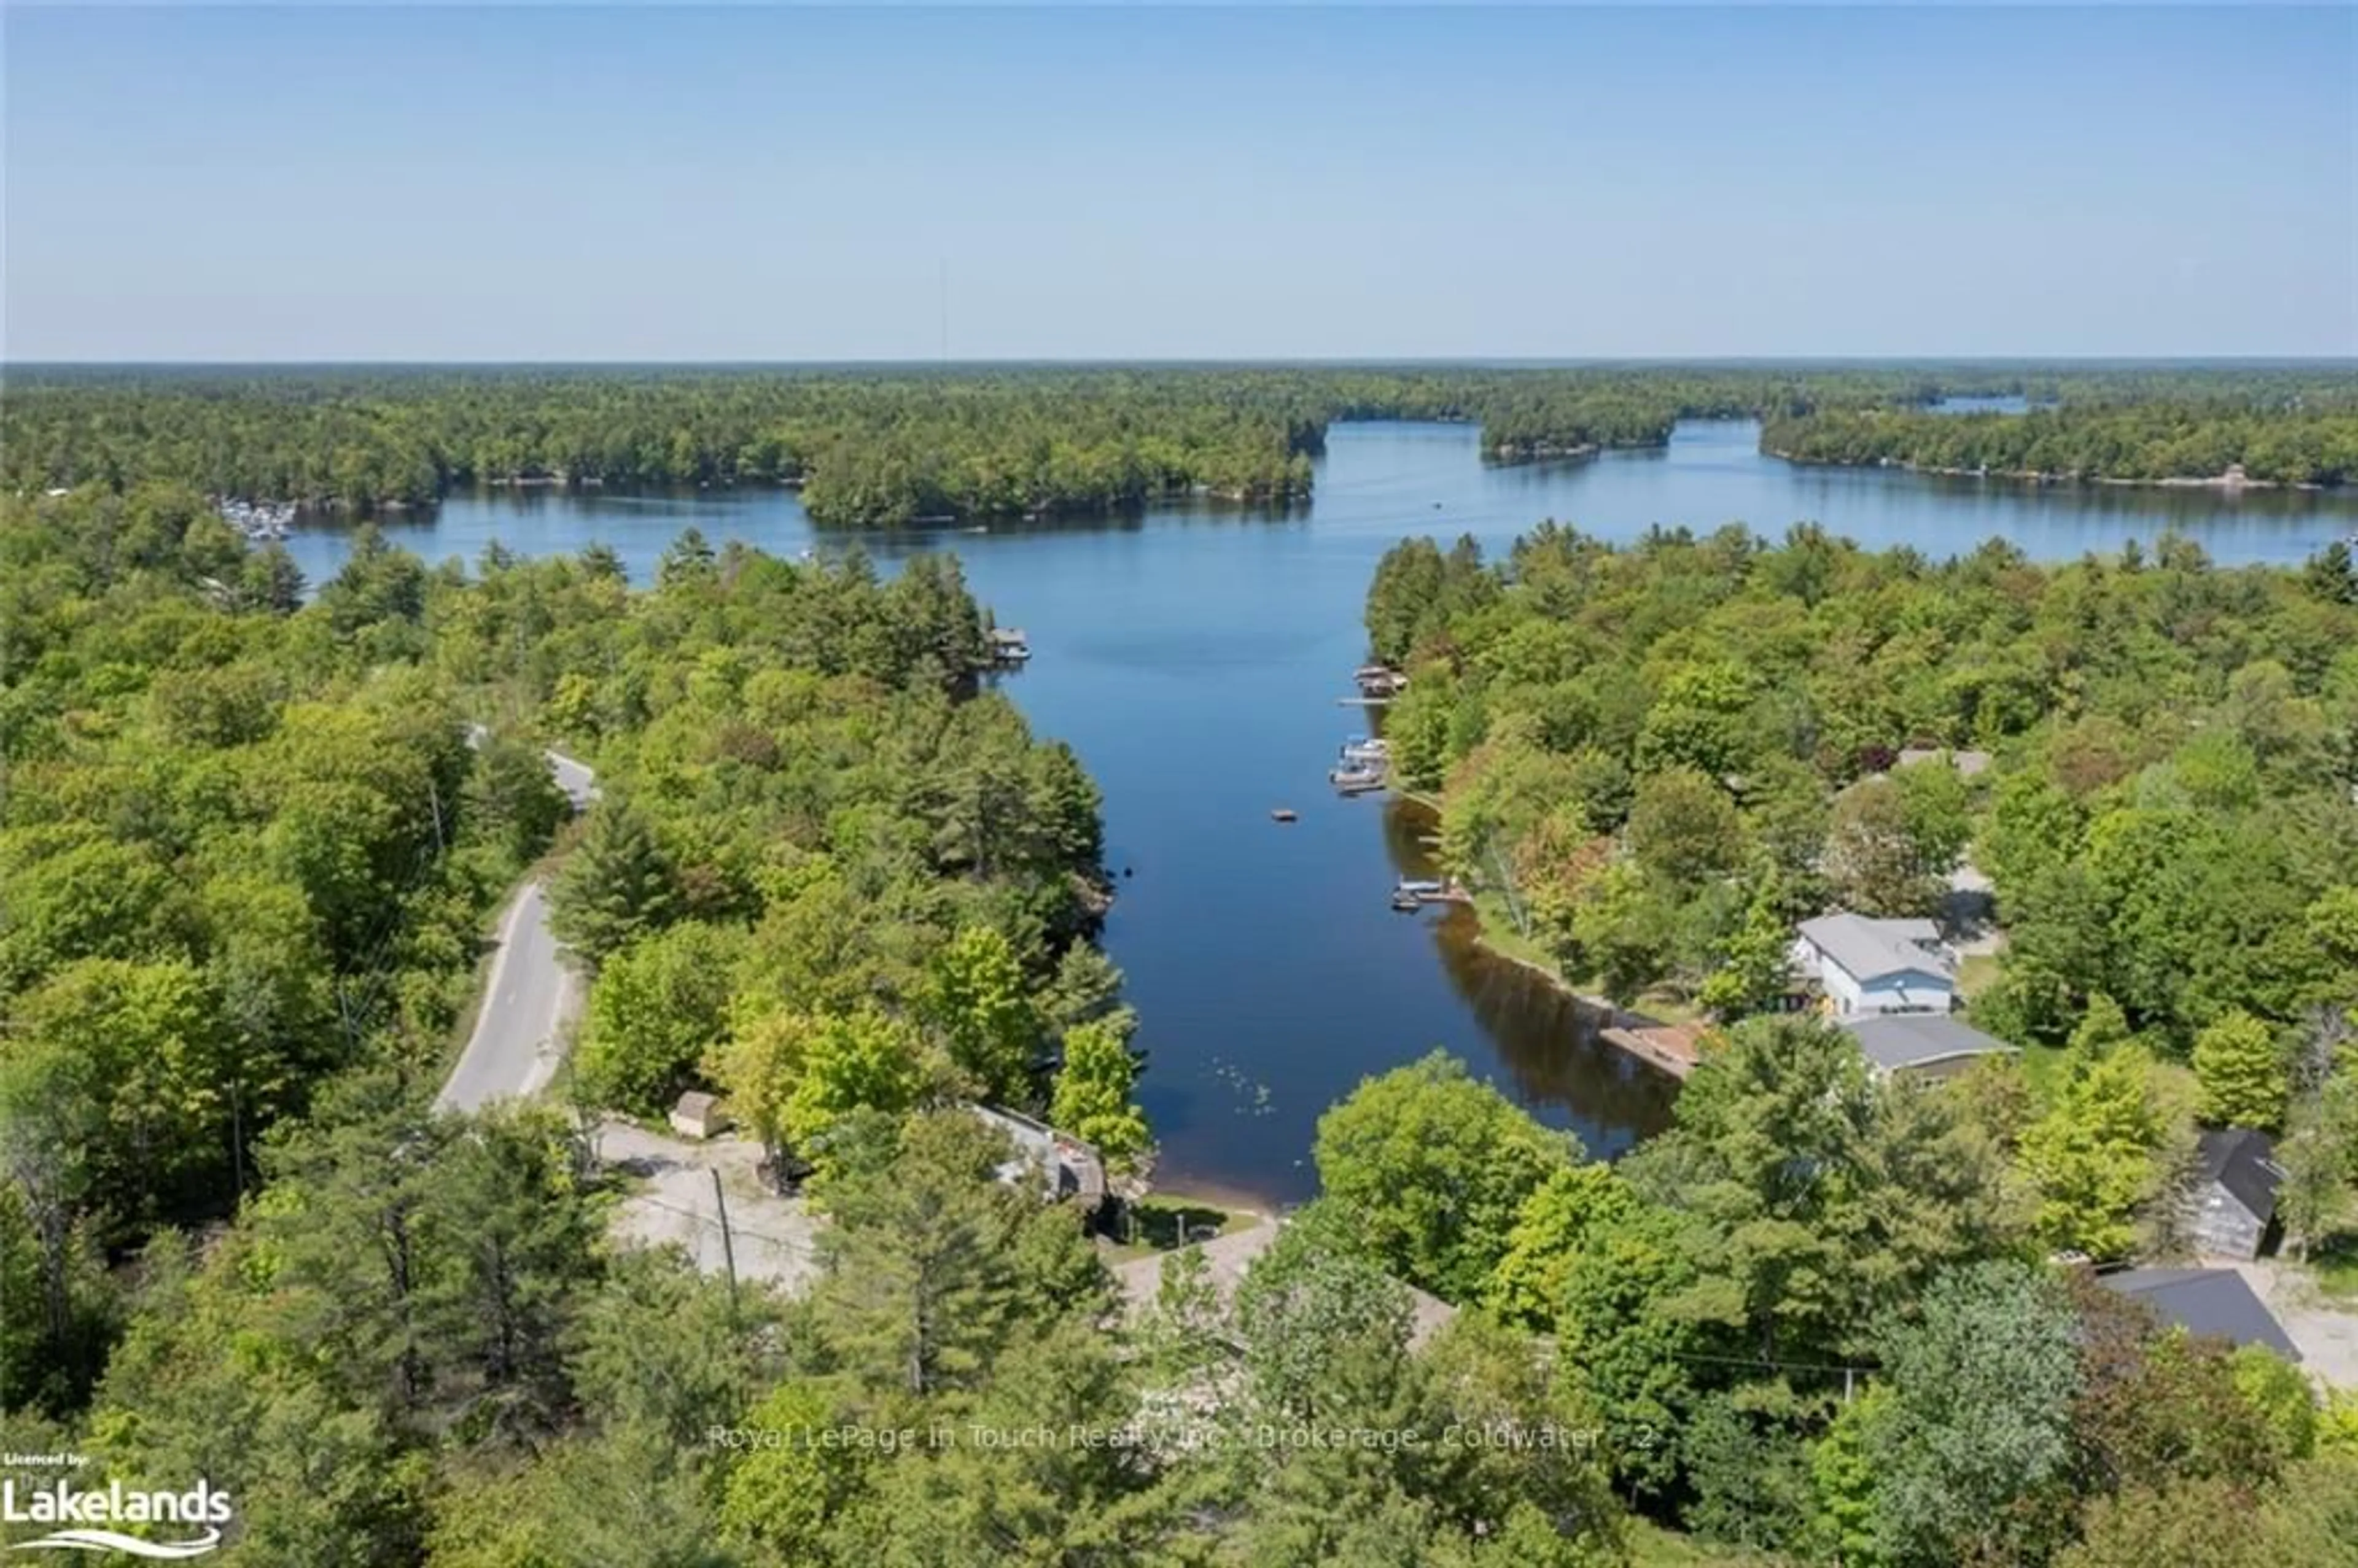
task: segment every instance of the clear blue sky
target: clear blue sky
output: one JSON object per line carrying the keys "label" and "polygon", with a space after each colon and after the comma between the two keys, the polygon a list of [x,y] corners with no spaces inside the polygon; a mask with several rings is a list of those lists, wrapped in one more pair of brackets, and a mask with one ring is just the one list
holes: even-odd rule
{"label": "clear blue sky", "polygon": [[938,355],[946,265],[949,354],[966,358],[2358,354],[2358,9],[830,10],[773,8],[65,9],[5,6],[5,356],[11,359],[872,359]]}

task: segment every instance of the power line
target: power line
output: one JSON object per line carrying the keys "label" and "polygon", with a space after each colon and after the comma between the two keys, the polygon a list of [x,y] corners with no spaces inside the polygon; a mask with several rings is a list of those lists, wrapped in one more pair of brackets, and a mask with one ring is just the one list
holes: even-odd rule
{"label": "power line", "polygon": [[[728,1232],[736,1237],[761,1240],[815,1261],[817,1256],[817,1249],[807,1241],[776,1236],[732,1223],[728,1226]],[[719,1227],[720,1223],[713,1217],[695,1208],[682,1206],[643,1194],[635,1195],[629,1201],[693,1219],[703,1225]]]}

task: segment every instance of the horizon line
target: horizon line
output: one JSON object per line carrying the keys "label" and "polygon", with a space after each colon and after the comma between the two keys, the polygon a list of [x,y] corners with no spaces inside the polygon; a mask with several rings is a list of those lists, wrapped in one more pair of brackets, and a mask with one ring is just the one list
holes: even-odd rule
{"label": "horizon line", "polygon": [[1127,368],[1144,366],[1249,368],[1333,366],[1514,367],[1926,364],[2057,365],[2169,365],[2205,364],[2358,365],[2358,352],[2287,353],[2157,353],[1950,352],[1926,351],[1903,353],[1602,355],[1377,354],[1249,356],[991,356],[948,358],[913,355],[859,358],[606,358],[591,356],[530,358],[66,358],[15,359],[0,354],[0,370],[90,369],[523,368],[956,369],[1023,367]]}

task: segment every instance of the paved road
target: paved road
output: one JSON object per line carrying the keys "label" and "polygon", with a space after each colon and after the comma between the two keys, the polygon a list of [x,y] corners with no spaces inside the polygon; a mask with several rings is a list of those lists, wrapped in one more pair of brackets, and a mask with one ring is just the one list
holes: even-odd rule
{"label": "paved road", "polygon": [[[562,1058],[568,1025],[578,1013],[583,994],[579,978],[560,961],[559,945],[548,927],[544,884],[537,879],[525,883],[503,913],[492,967],[471,1039],[435,1102],[438,1109],[473,1110],[499,1098],[529,1097],[546,1087]],[[553,776],[579,812],[598,797],[592,772],[583,763],[552,752],[547,754]],[[471,729],[470,743],[480,743],[483,731]]]}

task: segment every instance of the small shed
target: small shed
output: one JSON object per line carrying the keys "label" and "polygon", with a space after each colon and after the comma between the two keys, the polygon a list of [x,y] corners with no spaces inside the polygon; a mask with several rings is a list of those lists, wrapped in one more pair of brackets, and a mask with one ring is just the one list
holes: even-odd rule
{"label": "small shed", "polygon": [[728,1130],[731,1124],[717,1096],[700,1091],[689,1091],[682,1095],[668,1115],[668,1121],[673,1130],[684,1137],[698,1140],[709,1139]]}
{"label": "small shed", "polygon": [[2257,1257],[2272,1220],[2283,1168],[2274,1160],[2273,1141],[2266,1132],[2251,1129],[2224,1129],[2204,1131],[2198,1143],[2196,1182],[2191,1198],[2192,1227],[2199,1251],[2207,1256],[2249,1259]]}

